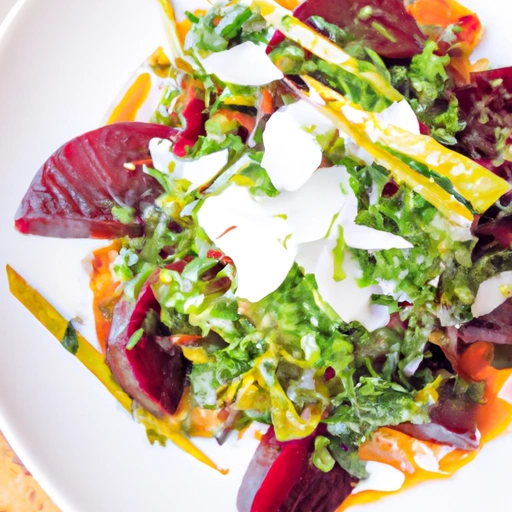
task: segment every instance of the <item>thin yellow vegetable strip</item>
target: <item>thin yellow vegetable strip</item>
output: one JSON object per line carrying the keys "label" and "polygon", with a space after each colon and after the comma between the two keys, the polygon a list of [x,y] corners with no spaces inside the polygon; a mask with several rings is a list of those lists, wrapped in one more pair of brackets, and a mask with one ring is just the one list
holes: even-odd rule
{"label": "thin yellow vegetable strip", "polygon": [[368,132],[373,140],[391,148],[426,165],[440,175],[447,177],[462,196],[469,201],[478,213],[483,213],[503,195],[511,189],[511,185],[484,167],[465,156],[448,149],[429,136],[414,134],[396,126],[382,124],[373,113],[365,111],[340,94],[313,79],[309,79],[310,84],[321,96],[326,101],[339,102],[338,108],[348,108],[357,111],[357,115],[361,120],[358,124]]}
{"label": "thin yellow vegetable strip", "polygon": [[441,187],[427,178],[412,170],[409,166],[380,147],[372,142],[366,131],[356,124],[348,120],[342,112],[342,107],[346,105],[346,100],[339,102],[330,101],[328,94],[325,90],[331,90],[310,77],[302,76],[309,86],[315,89],[322,97],[326,96],[329,105],[325,107],[317,106],[321,111],[332,120],[333,124],[344,133],[354,139],[357,145],[364,149],[372,156],[376,163],[388,169],[399,183],[405,183],[433,205],[448,218],[454,220],[453,216],[459,216],[470,221],[474,218],[472,213],[463,205],[454,199],[452,195],[447,192]]}
{"label": "thin yellow vegetable strip", "polygon": [[[6,267],[10,291],[58,340],[62,341],[69,323],[46,299],[33,288],[11,267]],[[77,331],[78,349],[75,355],[87,368],[90,372],[94,374],[127,411],[131,413],[132,407],[132,399],[119,385],[114,379],[110,370],[100,353],[84,338]]]}
{"label": "thin yellow vegetable strip", "polygon": [[[462,204],[455,201],[453,197],[429,179],[418,174],[405,164],[397,167],[400,160],[374,144],[376,142],[395,150],[426,165],[440,175],[448,178],[459,194],[469,201],[478,213],[484,212],[512,187],[507,182],[470,159],[446,148],[430,137],[411,133],[398,127],[381,123],[374,114],[363,110],[340,94],[308,76],[301,77],[328,103],[329,108],[322,108],[332,117],[333,111],[336,119],[344,125],[343,131],[352,137],[374,157],[377,163],[386,167],[401,181],[408,183],[412,188],[449,217],[450,212],[471,220],[473,215]],[[350,123],[345,116],[352,113]]]}
{"label": "thin yellow vegetable strip", "polygon": [[[11,293],[31,312],[48,331],[60,341],[64,339],[69,323],[51,304],[11,267],[7,265],[6,269]],[[88,370],[94,374],[123,407],[132,415],[133,405],[132,398],[123,390],[115,380],[101,353],[96,350],[83,336],[76,332],[78,346],[75,355]],[[146,411],[136,407],[134,413],[135,417],[158,434],[166,438],[201,462],[225,475],[225,470],[220,469],[185,436],[179,430],[179,425],[174,425],[171,418],[158,419]]]}
{"label": "thin yellow vegetable strip", "polygon": [[317,32],[293,16],[291,12],[272,0],[253,0],[252,6],[260,8],[262,15],[268,23],[281,32],[288,38],[295,42],[319,58],[338,66],[348,72],[371,83],[375,91],[379,93],[391,101],[400,101],[403,97],[385,78],[375,71],[360,71],[357,60],[327,38]]}

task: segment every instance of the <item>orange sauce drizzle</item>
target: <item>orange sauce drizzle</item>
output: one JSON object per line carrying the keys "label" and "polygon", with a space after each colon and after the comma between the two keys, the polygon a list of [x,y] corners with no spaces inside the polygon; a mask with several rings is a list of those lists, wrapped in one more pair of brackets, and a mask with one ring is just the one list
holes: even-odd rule
{"label": "orange sauce drizzle", "polygon": [[119,283],[113,281],[110,266],[118,254],[122,244],[116,240],[113,244],[93,252],[92,269],[90,283],[90,287],[93,293],[93,309],[97,336],[102,352],[106,354],[106,347],[112,321],[113,310],[120,298],[120,294],[118,291]]}
{"label": "orange sauce drizzle", "polygon": [[134,121],[138,112],[146,100],[150,92],[152,83],[150,73],[143,73],[138,76],[120,101],[113,110],[107,121],[107,124],[112,124],[118,122],[127,122]]}
{"label": "orange sauce drizzle", "polygon": [[289,9],[289,10],[293,10],[299,6],[303,1],[304,0],[276,0],[276,4],[277,3],[283,7]]}

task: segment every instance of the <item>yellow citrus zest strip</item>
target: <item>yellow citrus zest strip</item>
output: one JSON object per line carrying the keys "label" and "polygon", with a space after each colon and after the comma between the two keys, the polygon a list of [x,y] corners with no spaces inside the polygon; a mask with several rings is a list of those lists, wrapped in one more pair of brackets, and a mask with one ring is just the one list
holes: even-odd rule
{"label": "yellow citrus zest strip", "polygon": [[[366,112],[352,103],[343,96],[308,76],[302,76],[303,80],[327,102],[328,107],[317,107],[325,114],[345,133],[350,136],[375,159],[376,163],[385,167],[392,173],[399,182],[404,182],[442,212],[448,219],[453,220],[453,215],[460,216],[471,221],[473,217],[472,213],[463,205],[436,183],[414,171],[406,164],[379,146],[375,142],[390,146],[399,151],[426,164],[437,172],[452,180],[453,176],[448,171],[448,163],[441,166],[427,164],[428,155],[422,155],[420,159],[416,149],[403,142],[407,139],[410,143],[411,137],[418,137],[415,143],[427,144],[430,149],[434,148],[442,154],[450,154],[451,166],[455,162],[463,166],[466,159],[451,151],[425,136],[416,136],[404,130],[400,130],[400,136],[391,137],[390,133],[398,134],[397,127],[385,127],[372,113]],[[474,205],[475,209],[480,208],[486,204],[492,205],[503,193],[510,189],[508,184],[476,163],[471,167],[481,180],[477,186],[482,188],[484,179],[487,186],[491,183],[493,187],[493,193],[487,196],[484,204],[481,200],[481,196],[467,186],[457,187],[459,193]],[[360,122],[349,121],[343,111],[345,109],[355,110]],[[372,138],[368,135],[367,131],[371,132]],[[482,194],[488,194],[487,190]]]}
{"label": "yellow citrus zest strip", "polygon": [[[6,268],[10,291],[52,335],[62,342],[69,323],[51,304],[11,267],[8,264]],[[84,337],[77,332],[78,349],[75,355],[82,364],[100,381],[122,406],[125,410],[132,414],[133,404],[132,398],[125,392],[115,380],[101,353],[96,350]],[[134,413],[135,418],[146,426],[151,428],[158,434],[168,439],[180,448],[201,462],[223,474],[228,471],[220,469],[185,436],[179,430],[179,423],[173,424],[172,417],[156,418],[147,411],[137,408]]]}
{"label": "yellow citrus zest strip", "polygon": [[273,0],[253,0],[252,6],[261,8],[261,13],[268,23],[280,31],[287,37],[315,55],[329,63],[337,66],[352,74],[369,82],[377,92],[393,102],[400,101],[403,97],[386,79],[376,72],[360,71],[357,60],[352,57],[341,48],[293,16],[292,12],[284,8]]}

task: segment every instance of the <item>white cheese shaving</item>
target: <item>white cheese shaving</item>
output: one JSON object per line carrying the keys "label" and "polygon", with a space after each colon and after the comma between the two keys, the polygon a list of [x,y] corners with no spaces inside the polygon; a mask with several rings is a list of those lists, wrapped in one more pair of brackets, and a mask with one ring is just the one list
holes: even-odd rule
{"label": "white cheese shaving", "polygon": [[507,271],[498,274],[480,284],[475,300],[472,306],[472,312],[474,317],[479,317],[488,314],[505,302],[508,298],[512,296],[512,271]]}
{"label": "white cheese shaving", "polygon": [[344,256],[343,267],[346,277],[341,281],[337,282],[333,279],[334,273],[334,256],[333,251],[337,242],[333,240],[323,240],[316,242],[300,245],[296,261],[304,268],[305,272],[314,274],[317,282],[320,295],[340,316],[346,322],[358,321],[371,332],[388,324],[390,317],[387,306],[371,306],[370,301],[372,294],[379,294],[383,292],[378,285],[361,288],[358,283],[358,279],[363,275],[355,258],[347,251]]}
{"label": "white cheese shaving", "polygon": [[401,489],[405,481],[405,477],[404,473],[390,465],[373,461],[368,461],[366,464],[366,469],[369,473],[369,477],[359,482],[351,493],[356,494],[365,491],[395,492]]}
{"label": "white cheese shaving", "polygon": [[376,115],[377,119],[383,123],[396,126],[417,135],[420,134],[420,129],[418,120],[416,115],[409,103],[405,100],[403,100],[394,103],[389,107]]}
{"label": "white cheese shaving", "polygon": [[[214,243],[227,255],[233,259],[237,272],[238,286],[236,295],[252,302],[257,302],[277,289],[286,277],[294,262],[297,247],[289,237],[290,231],[286,220],[269,215],[265,208],[254,200],[247,188],[235,185],[231,185],[219,195],[208,197],[198,211],[197,216],[198,223]],[[262,266],[262,261],[269,262]]]}
{"label": "white cheese shaving", "polygon": [[216,75],[222,81],[228,83],[245,86],[261,86],[283,78],[283,74],[272,62],[266,53],[264,46],[259,46],[252,42],[245,42],[227,50],[211,54],[208,57],[200,59],[201,64],[207,73]]}
{"label": "white cheese shaving", "polygon": [[294,192],[283,192],[275,198],[265,199],[262,203],[272,215],[278,215],[285,216],[292,230],[295,243],[311,242],[326,237],[334,217],[339,211],[345,200],[345,196],[342,191],[341,184],[345,179],[346,172],[343,167],[321,168],[300,188]]}
{"label": "white cheese shaving", "polygon": [[315,107],[304,100],[292,104],[281,108],[273,114],[267,123],[263,136],[265,151],[262,162],[262,167],[266,169],[273,184],[279,191],[295,191],[305,184],[322,163],[322,150],[316,139],[317,135],[325,133],[333,129],[331,121],[326,117],[319,113]]}
{"label": "white cheese shaving", "polygon": [[172,151],[172,144],[170,140],[155,138],[150,141],[149,148],[154,168],[171,176],[176,179],[184,179],[190,182],[189,192],[207,183],[215,177],[223,167],[227,165],[229,156],[229,150],[227,149],[210,154],[197,159],[186,159],[178,158]]}

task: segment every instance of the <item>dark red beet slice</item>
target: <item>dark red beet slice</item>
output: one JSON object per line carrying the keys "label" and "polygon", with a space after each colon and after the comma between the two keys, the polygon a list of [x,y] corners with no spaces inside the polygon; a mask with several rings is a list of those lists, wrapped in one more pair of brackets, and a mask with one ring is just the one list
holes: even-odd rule
{"label": "dark red beet slice", "polygon": [[281,451],[281,443],[277,443],[272,426],[263,437],[247,469],[238,493],[237,500],[237,508],[238,512],[250,512],[255,496],[273,464],[278,457]]}
{"label": "dark red beet slice", "polygon": [[178,346],[171,347],[165,350],[158,344],[153,335],[149,334],[144,334],[138,343],[130,350],[126,349],[130,338],[142,325],[149,311],[153,310],[158,313],[160,308],[152,290],[151,286],[159,276],[156,272],[144,286],[135,305],[123,300],[116,306],[112,328],[107,347],[107,362],[115,377],[126,392],[141,406],[159,418],[164,414],[172,414],[176,411],[184,391],[188,364]]}
{"label": "dark red beet slice", "polygon": [[273,429],[270,429],[263,439],[245,475],[238,495],[237,506],[239,512],[334,512],[351,492],[355,481],[347,472],[337,465],[328,473],[324,473],[309,462],[314,449],[314,435],[304,439],[282,443],[276,440]]}
{"label": "dark red beet slice", "polygon": [[429,412],[431,423],[421,425],[403,424],[394,428],[418,439],[437,442],[447,444],[459,449],[471,451],[479,448],[479,437],[476,418],[479,404],[473,401],[465,395],[455,395],[452,382],[445,382],[439,390],[439,399]]}
{"label": "dark red beet slice", "polygon": [[479,341],[485,341],[496,344],[512,345],[512,299],[509,299],[489,314],[476,318],[467,324],[463,325],[459,331],[460,338],[466,343],[473,343]]}
{"label": "dark red beet slice", "polygon": [[136,215],[140,214],[145,205],[151,204],[164,191],[155,179],[143,173],[141,164],[131,171],[123,166],[127,163],[150,159],[148,144],[153,137],[167,138],[176,133],[175,129],[155,124],[139,123],[118,123],[98,129],[80,136],[65,144],[52,155],[37,173],[16,214],[15,225],[21,233],[64,238],[116,238],[124,236],[142,236],[143,225],[137,221],[127,224],[120,223],[112,214],[112,206],[134,207]]}
{"label": "dark red beet slice", "polygon": [[[425,38],[413,17],[406,12],[403,0],[307,0],[295,10],[295,16],[303,21],[307,21],[310,17],[315,15],[320,16],[329,22],[347,30],[355,39],[385,58],[410,58],[422,51]],[[371,9],[371,15],[358,17],[362,8]]]}

